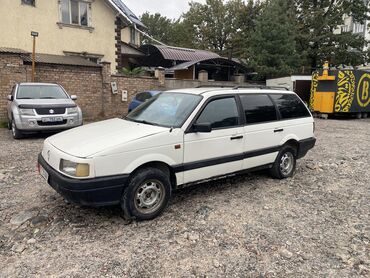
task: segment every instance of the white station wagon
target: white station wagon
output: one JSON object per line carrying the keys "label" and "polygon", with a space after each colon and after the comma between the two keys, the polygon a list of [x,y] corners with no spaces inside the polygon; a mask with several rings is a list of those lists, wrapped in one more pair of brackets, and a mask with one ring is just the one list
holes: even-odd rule
{"label": "white station wagon", "polygon": [[257,88],[197,88],[168,91],[157,95],[134,110],[127,116],[86,125],[47,138],[38,159],[40,173],[52,187],[69,201],[84,205],[99,206],[120,204],[126,216],[132,219],[143,220],[153,219],[163,211],[168,203],[173,190],[182,186],[211,179],[265,168],[269,169],[273,176],[280,179],[292,176],[296,166],[296,160],[304,156],[315,144],[313,117],[301,99],[293,92],[261,87]]}

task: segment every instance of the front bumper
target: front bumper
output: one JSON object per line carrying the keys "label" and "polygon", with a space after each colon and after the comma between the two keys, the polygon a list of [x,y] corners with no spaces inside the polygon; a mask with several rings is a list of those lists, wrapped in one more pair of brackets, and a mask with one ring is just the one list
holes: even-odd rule
{"label": "front bumper", "polygon": [[61,130],[68,129],[82,125],[82,117],[77,114],[64,114],[62,115],[54,115],[51,117],[57,117],[62,119],[62,121],[58,122],[45,123],[41,120],[44,118],[48,118],[51,116],[40,116],[42,115],[31,116],[17,115],[19,116],[14,118],[17,128],[22,131],[29,132],[57,130]]}
{"label": "front bumper", "polygon": [[120,203],[121,197],[124,189],[127,184],[128,178],[129,175],[123,175],[104,177],[100,177],[82,180],[70,178],[63,175],[52,168],[44,159],[40,153],[38,157],[38,162],[46,171],[49,175],[47,182],[50,186],[67,200],[73,203],[82,205],[93,206],[102,206],[115,205]]}

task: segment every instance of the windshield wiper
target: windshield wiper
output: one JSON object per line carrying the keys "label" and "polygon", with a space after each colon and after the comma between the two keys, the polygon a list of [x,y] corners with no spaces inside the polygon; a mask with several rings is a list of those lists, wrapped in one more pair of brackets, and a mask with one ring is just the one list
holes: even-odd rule
{"label": "windshield wiper", "polygon": [[126,116],[122,118],[125,120],[126,120],[138,123],[151,125],[155,126],[159,126],[159,124],[154,123],[146,121],[147,120],[138,120],[130,118],[129,118]]}
{"label": "windshield wiper", "polygon": [[40,99],[55,99],[57,98],[51,97],[43,97]]}
{"label": "windshield wiper", "polygon": [[16,98],[19,99],[33,99],[35,98],[28,97],[25,97],[21,98]]}

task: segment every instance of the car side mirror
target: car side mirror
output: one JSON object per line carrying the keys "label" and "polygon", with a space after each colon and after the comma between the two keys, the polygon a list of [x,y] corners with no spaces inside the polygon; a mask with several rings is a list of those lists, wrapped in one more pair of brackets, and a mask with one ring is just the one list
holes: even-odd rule
{"label": "car side mirror", "polygon": [[196,132],[204,133],[208,133],[212,131],[212,127],[211,123],[195,123],[193,126],[193,130]]}
{"label": "car side mirror", "polygon": [[13,101],[14,99],[12,95],[8,95],[7,98],[9,101]]}
{"label": "car side mirror", "polygon": [[77,96],[75,95],[71,95],[71,100],[77,100]]}

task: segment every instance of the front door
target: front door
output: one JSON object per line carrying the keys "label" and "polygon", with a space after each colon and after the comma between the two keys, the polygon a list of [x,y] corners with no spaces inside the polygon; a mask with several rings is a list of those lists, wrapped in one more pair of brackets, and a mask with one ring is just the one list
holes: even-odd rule
{"label": "front door", "polygon": [[192,182],[239,171],[242,169],[243,155],[243,150],[244,138],[240,115],[235,97],[220,97],[212,99],[205,105],[201,112],[197,117],[195,123],[210,123],[213,131],[206,133],[197,132],[192,130],[184,135],[184,163],[183,167],[184,175],[184,183]]}

